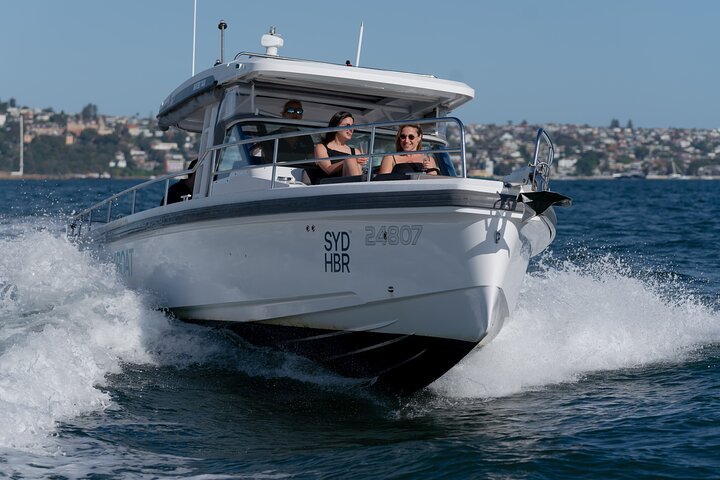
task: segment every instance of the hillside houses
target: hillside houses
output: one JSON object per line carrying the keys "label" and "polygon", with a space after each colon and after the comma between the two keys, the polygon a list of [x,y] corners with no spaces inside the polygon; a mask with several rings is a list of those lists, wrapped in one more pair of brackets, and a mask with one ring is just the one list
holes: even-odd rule
{"label": "hillside houses", "polygon": [[[595,127],[560,124],[550,124],[541,126],[552,136],[556,148],[555,169],[558,176],[606,176],[631,171],[640,171],[647,176],[690,175],[708,175],[716,170],[713,166],[720,166],[720,129],[660,129]],[[523,123],[516,125],[466,125],[466,136],[468,155],[468,169],[472,172],[485,172],[491,165],[495,176],[505,175],[515,168],[528,163],[531,159],[537,130],[540,126]]]}
{"label": "hillside houses", "polygon": [[[584,177],[591,176],[610,177],[628,172],[640,172],[648,177],[681,175],[700,176],[717,176],[720,171],[720,129],[634,128],[629,123],[627,127],[595,127],[586,125],[548,124],[541,126],[552,136],[556,149],[554,175],[561,177]],[[40,138],[59,137],[61,143],[70,148],[94,138],[112,137],[116,150],[108,153],[105,162],[107,168],[119,170],[126,169],[149,175],[182,170],[197,153],[197,135],[173,130],[165,132],[158,130],[155,119],[130,116],[98,115],[91,117],[54,112],[50,109],[37,109],[4,106],[4,111],[0,111],[0,132],[17,131],[18,117],[24,118],[24,143],[29,146]],[[537,130],[540,126],[523,123],[502,125],[484,124],[466,125],[467,159],[469,174],[475,176],[500,177],[531,160]],[[6,151],[15,151],[16,147],[6,145],[17,140],[5,134]],[[450,131],[450,142],[456,144],[459,133]]]}
{"label": "hillside houses", "polygon": [[[105,163],[108,169],[122,170],[127,169],[148,174],[156,174],[182,170],[196,154],[197,149],[195,135],[170,131],[166,132],[158,130],[154,119],[123,116],[98,115],[91,118],[84,118],[80,115],[58,114],[49,110],[9,107],[4,112],[0,112],[0,129],[17,131],[20,115],[24,121],[24,130],[23,141],[27,153],[32,151],[33,142],[41,138],[58,137],[63,145],[70,148],[80,144],[84,134],[86,143],[96,137],[114,137],[108,142],[98,140],[93,142],[117,145],[116,151],[108,153]],[[4,135],[5,143],[16,141],[16,136]],[[17,148],[14,146],[6,148],[11,152],[16,152]]]}

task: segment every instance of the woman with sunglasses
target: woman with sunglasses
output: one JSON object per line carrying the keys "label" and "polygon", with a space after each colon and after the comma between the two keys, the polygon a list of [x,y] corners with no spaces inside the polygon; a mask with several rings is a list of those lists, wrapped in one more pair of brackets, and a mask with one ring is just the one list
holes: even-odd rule
{"label": "woman with sunglasses", "polygon": [[[348,145],[353,135],[353,129],[349,128],[335,132],[328,132],[321,143],[315,145],[315,155],[316,159],[328,158],[346,155],[355,155],[363,152]],[[328,160],[320,160],[316,162],[318,166],[324,173],[328,177],[361,175],[362,171],[362,165],[368,160],[365,158],[348,158],[350,159]],[[329,121],[328,127],[351,127],[354,123],[354,119],[351,113],[343,111],[339,111]]]}
{"label": "woman with sunglasses", "polygon": [[[393,173],[404,173],[423,172],[433,175],[437,175],[439,170],[435,161],[432,157],[423,154],[413,153],[399,153],[383,157],[379,172],[380,174]],[[401,126],[396,135],[396,140],[395,144],[397,152],[415,152],[422,149],[422,130],[419,124],[407,124]]]}

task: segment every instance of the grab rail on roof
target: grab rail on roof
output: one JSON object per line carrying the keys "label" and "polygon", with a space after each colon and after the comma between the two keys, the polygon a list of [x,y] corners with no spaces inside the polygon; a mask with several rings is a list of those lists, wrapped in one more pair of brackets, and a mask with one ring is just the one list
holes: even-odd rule
{"label": "grab rail on roof", "polygon": [[[268,53],[258,53],[246,51],[241,51],[235,55],[233,60],[237,61],[244,57],[252,58],[253,57],[275,59],[290,61],[315,63],[320,64],[341,66],[351,68],[360,68],[358,67],[348,67],[347,64],[333,63],[320,60],[304,59],[267,54]],[[387,72],[393,72],[416,75],[429,78],[437,78],[435,75],[431,74],[411,72],[363,66],[361,68],[368,70],[373,70]]]}

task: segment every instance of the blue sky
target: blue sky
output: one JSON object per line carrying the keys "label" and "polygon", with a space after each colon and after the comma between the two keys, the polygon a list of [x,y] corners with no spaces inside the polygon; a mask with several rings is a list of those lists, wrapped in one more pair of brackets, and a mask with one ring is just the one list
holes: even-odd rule
{"label": "blue sky", "polygon": [[[636,127],[720,128],[720,1],[700,0],[504,1],[415,0],[403,1],[198,0],[196,72],[211,66],[220,55],[218,21],[226,20],[226,58],[240,51],[262,51],[258,39],[273,24],[286,41],[281,55],[337,62],[355,58],[360,21],[365,23],[361,65],[425,73],[465,82],[476,90],[475,100],[455,113],[466,123],[571,123],[607,126],[614,117],[624,124],[631,119]],[[193,0],[21,0],[0,0],[0,99],[16,98],[19,104],[78,113],[87,103],[95,103],[102,114],[156,114],[161,100],[191,73]]]}

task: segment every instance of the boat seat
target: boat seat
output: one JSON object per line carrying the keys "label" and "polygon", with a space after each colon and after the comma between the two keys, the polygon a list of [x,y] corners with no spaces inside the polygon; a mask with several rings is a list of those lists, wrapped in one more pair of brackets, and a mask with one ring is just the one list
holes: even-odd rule
{"label": "boat seat", "polygon": [[[333,184],[366,181],[366,177],[363,173],[362,175],[333,177],[323,178],[317,181],[317,184]],[[384,174],[374,174],[371,181],[387,181],[406,180],[410,180],[419,175],[416,173],[388,173]]]}
{"label": "boat seat", "polygon": [[411,178],[408,174],[404,173],[394,173],[390,172],[392,173],[377,174],[373,176],[373,181],[382,181],[403,180],[407,180]]}
{"label": "boat seat", "polygon": [[342,176],[321,178],[316,184],[322,184],[320,185],[328,184],[349,183],[354,182],[358,182],[366,180],[366,177],[363,175],[356,175],[354,176]]}

